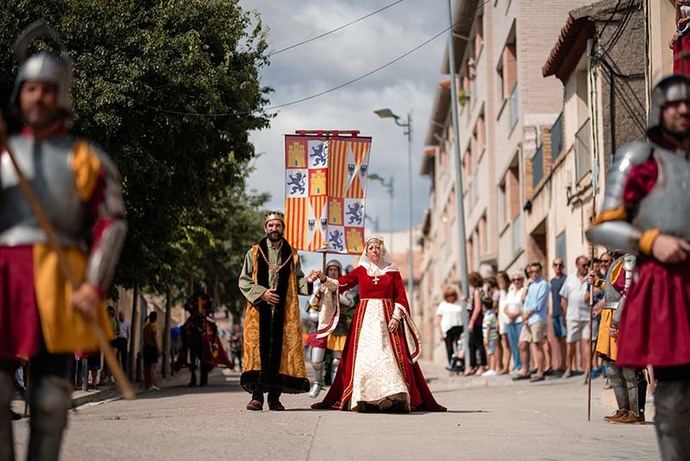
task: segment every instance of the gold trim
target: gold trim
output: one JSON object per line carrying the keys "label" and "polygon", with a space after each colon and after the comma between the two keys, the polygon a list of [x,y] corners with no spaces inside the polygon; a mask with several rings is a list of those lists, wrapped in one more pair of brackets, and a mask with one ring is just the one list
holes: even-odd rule
{"label": "gold trim", "polygon": [[624,220],[627,218],[627,214],[626,210],[624,206],[620,206],[615,208],[604,210],[597,214],[592,221],[592,224],[595,225],[603,223],[603,222],[619,220]]}
{"label": "gold trim", "polygon": [[639,240],[639,245],[640,251],[644,254],[648,255],[652,255],[653,244],[655,240],[661,233],[659,229],[651,229],[644,232],[643,233]]}

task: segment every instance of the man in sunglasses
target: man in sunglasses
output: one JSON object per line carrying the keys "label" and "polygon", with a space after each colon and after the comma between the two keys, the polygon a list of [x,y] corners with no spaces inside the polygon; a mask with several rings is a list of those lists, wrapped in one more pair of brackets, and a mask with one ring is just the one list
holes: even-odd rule
{"label": "man in sunglasses", "polygon": [[[560,291],[566,279],[566,275],[564,271],[564,261],[560,257],[556,257],[553,262],[554,277],[550,280],[551,298],[551,307],[550,311],[552,319],[554,335],[558,343],[559,369],[564,371],[566,360],[565,354],[566,346],[566,327],[561,306],[561,300]],[[549,350],[546,354],[550,354]]]}
{"label": "man in sunglasses", "polygon": [[577,363],[577,347],[581,347],[583,362],[584,370],[590,370],[590,361],[589,338],[590,333],[589,318],[589,305],[586,299],[587,285],[586,278],[590,264],[587,256],[581,255],[575,259],[576,272],[568,275],[560,292],[562,309],[566,318],[567,334],[567,352],[566,369],[563,377],[568,378],[576,374],[581,374],[581,369]]}
{"label": "man in sunglasses", "polygon": [[675,75],[664,79],[653,90],[646,140],[622,145],[615,154],[606,183],[605,196],[601,210],[593,221],[593,227],[587,231],[587,238],[593,243],[639,255],[637,269],[625,298],[625,308],[621,320],[617,359],[618,365],[639,368],[652,364],[658,382],[655,394],[655,426],[662,460],[690,460],[690,300],[690,199],[690,78]]}

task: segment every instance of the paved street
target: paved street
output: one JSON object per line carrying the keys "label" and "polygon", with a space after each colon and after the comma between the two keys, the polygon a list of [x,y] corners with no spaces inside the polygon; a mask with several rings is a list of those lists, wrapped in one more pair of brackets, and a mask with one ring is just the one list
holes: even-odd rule
{"label": "paved street", "polygon": [[[137,401],[126,402],[118,400],[86,405],[73,412],[62,453],[65,460],[152,459],[180,460],[222,458],[269,460],[454,459],[568,460],[597,459],[658,459],[653,426],[617,426],[602,422],[601,418],[611,412],[611,395],[602,395],[602,380],[594,380],[592,423],[586,421],[586,389],[579,378],[549,380],[539,384],[515,383],[505,377],[464,379],[448,377],[445,371],[426,366],[427,375],[439,401],[450,409],[444,414],[389,415],[309,410],[312,401],[305,395],[285,396],[286,412],[253,413],[243,409],[249,397],[238,385],[239,374],[214,372],[208,388],[190,390],[185,387],[171,387],[155,393],[142,394]],[[15,433],[23,441],[18,451],[23,455],[27,424],[25,420],[15,424]]]}

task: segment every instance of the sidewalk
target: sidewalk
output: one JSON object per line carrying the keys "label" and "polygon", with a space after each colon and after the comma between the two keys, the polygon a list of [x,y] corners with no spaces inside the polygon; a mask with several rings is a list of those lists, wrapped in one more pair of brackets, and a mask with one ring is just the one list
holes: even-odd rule
{"label": "sidewalk", "polygon": [[[524,385],[529,386],[536,385],[527,380],[521,381],[514,381],[510,375],[501,375],[485,377],[481,376],[464,377],[461,373],[448,372],[443,365],[429,362],[420,362],[421,367],[427,372],[427,380],[431,383],[435,382],[459,389],[491,388],[496,387]],[[613,389],[604,389],[605,378],[595,378],[592,383],[592,404],[598,403],[612,412],[617,409],[617,405]],[[584,374],[565,379],[559,375],[547,376],[543,383],[552,385],[582,382],[582,391],[585,396],[587,392],[587,387],[584,383]],[[654,413],[654,407],[653,398],[648,395],[646,399],[646,406],[645,411],[647,421],[653,421]]]}
{"label": "sidewalk", "polygon": [[[94,389],[84,391],[80,389],[74,390],[72,394],[72,408],[74,409],[87,404],[102,402],[113,399],[121,399],[121,394],[115,384],[107,384]],[[159,374],[155,385],[162,389],[184,386],[189,380],[189,373],[188,369],[182,369],[174,375],[163,379]],[[25,404],[23,399],[12,400],[12,409],[19,414],[23,414]],[[151,392],[142,388],[143,383],[131,383],[137,396]],[[216,373],[216,368],[209,375]]]}

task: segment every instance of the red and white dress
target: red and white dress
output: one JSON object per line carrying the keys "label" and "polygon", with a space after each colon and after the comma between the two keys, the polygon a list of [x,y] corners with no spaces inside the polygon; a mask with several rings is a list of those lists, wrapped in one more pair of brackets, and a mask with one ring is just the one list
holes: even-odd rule
{"label": "red and white dress", "polygon": [[[332,290],[345,291],[359,285],[360,304],[356,307],[338,371],[331,387],[324,400],[312,406],[317,409],[334,409],[363,411],[374,408],[379,410],[396,409],[402,411],[446,411],[434,399],[417,362],[420,354],[419,333],[411,318],[403,281],[397,268],[391,264],[384,268],[360,266],[350,273],[336,280],[328,279],[325,284]],[[318,335],[327,335],[337,324],[339,315],[337,303],[333,303],[333,309],[322,314]],[[394,317],[400,320],[400,328],[394,333],[388,332],[388,323]]]}

